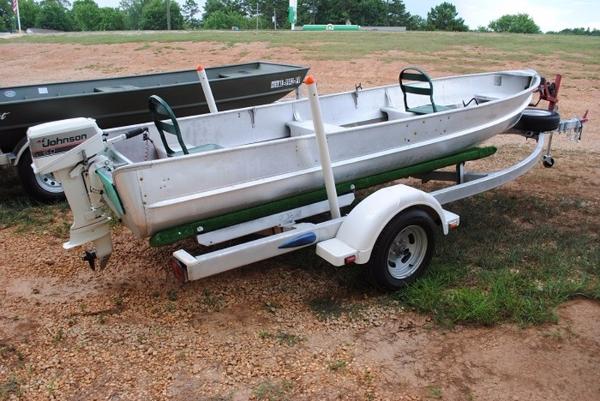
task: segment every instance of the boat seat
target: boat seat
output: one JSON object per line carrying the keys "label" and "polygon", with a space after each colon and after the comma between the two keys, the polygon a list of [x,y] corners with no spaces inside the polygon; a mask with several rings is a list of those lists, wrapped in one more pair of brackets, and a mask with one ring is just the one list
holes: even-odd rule
{"label": "boat seat", "polygon": [[[287,126],[290,130],[290,135],[293,136],[309,135],[314,133],[314,126],[312,120],[305,120],[303,121],[293,121],[286,123]],[[325,132],[330,133],[343,131],[346,129],[340,126],[326,123],[324,123]]]}
{"label": "boat seat", "polygon": [[[159,152],[160,157],[172,157],[203,152],[223,148],[219,145],[215,144],[207,144],[191,147],[185,146],[177,120],[173,111],[166,101],[155,95],[149,96],[149,108],[153,118],[156,127],[158,131],[166,153],[164,156]],[[168,144],[165,133],[175,135],[179,144],[178,149],[176,146]]]}
{"label": "boat seat", "polygon": [[394,107],[388,106],[387,107],[383,107],[379,110],[387,114],[388,118],[388,120],[396,120],[411,117],[415,115],[412,113],[407,113],[405,110]]}
{"label": "boat seat", "polygon": [[[429,114],[448,110],[455,109],[456,105],[447,105],[449,106],[435,104],[433,96],[433,85],[430,77],[423,71],[415,67],[408,67],[403,69],[399,75],[399,84],[403,93],[404,105],[406,111],[420,115]],[[413,107],[409,107],[407,100],[407,93],[418,95],[429,96],[430,104]],[[423,82],[428,83],[428,87],[420,86],[408,85],[403,82],[407,80]]]}

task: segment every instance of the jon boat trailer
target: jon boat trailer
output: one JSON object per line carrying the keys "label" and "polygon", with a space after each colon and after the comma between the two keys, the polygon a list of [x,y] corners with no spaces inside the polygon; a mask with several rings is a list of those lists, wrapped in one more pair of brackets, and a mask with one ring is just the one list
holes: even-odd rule
{"label": "jon boat trailer", "polygon": [[[306,81],[327,196],[327,201],[322,201],[204,233],[202,226],[197,227],[197,240],[200,245],[211,246],[267,230],[279,232],[196,256],[183,249],[174,252],[171,267],[176,277],[182,282],[193,281],[316,244],[316,254],[336,267],[354,263],[370,265],[371,276],[378,285],[389,290],[395,290],[418,277],[425,270],[434,252],[434,231],[437,225],[445,235],[459,226],[460,216],[443,208],[445,204],[490,190],[519,177],[536,165],[541,156],[547,168],[554,164],[550,151],[552,133],[515,131],[537,141],[535,148],[526,158],[507,168],[491,173],[470,172],[465,169],[465,161],[483,157],[495,152],[495,148],[476,156],[463,152],[457,156],[455,171],[432,171],[410,175],[425,180],[434,179],[454,182],[454,185],[428,193],[403,184],[394,185],[380,189],[363,199],[347,215],[342,216],[339,208],[351,205],[356,198],[353,192],[338,196],[334,179],[315,81],[310,75]],[[579,139],[587,114],[582,118],[560,121],[559,132],[575,131]],[[330,212],[330,218],[317,224],[300,220]],[[541,93],[540,98],[548,100],[547,94]],[[439,162],[445,166],[449,164],[447,160]],[[550,113],[556,104],[551,102]]]}

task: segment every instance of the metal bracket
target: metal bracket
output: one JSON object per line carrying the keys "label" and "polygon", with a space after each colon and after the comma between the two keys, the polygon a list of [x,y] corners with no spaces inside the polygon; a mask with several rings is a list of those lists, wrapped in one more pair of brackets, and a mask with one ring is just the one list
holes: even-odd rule
{"label": "metal bracket", "polygon": [[255,108],[252,108],[247,111],[250,113],[251,124],[252,128],[255,128]]}
{"label": "metal bracket", "polygon": [[358,83],[360,84],[355,85],[355,91],[352,93],[355,105],[355,108],[358,108],[358,102],[359,94],[359,90],[362,90],[362,83]]}

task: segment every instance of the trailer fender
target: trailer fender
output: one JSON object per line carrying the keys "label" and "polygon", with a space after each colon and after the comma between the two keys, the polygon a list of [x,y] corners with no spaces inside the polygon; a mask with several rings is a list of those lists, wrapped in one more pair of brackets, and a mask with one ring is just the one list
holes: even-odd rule
{"label": "trailer fender", "polygon": [[402,184],[381,189],[370,195],[358,204],[344,220],[335,238],[343,242],[350,248],[356,250],[356,258],[355,263],[363,264],[369,261],[375,242],[386,225],[397,215],[408,208],[419,207],[426,209],[435,220],[440,220],[444,234],[448,234],[449,229],[445,213],[439,202],[433,196],[420,190]]}

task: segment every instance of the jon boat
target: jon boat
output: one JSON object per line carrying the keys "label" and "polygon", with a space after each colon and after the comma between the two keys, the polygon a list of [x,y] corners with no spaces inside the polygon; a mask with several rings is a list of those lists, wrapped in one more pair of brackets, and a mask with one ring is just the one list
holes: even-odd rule
{"label": "jon boat", "polygon": [[[89,80],[6,87],[0,87],[0,154],[18,154],[29,127],[45,122],[81,116],[94,117],[101,128],[121,127],[150,120],[146,101],[150,95],[158,95],[167,100],[179,117],[207,113],[208,109],[196,70],[170,72]],[[254,62],[242,64],[219,66],[205,69],[216,101],[221,110],[231,109],[269,103],[278,100],[299,86],[308,71],[308,67],[264,62]]]}
{"label": "jon boat", "polygon": [[[352,191],[412,175],[423,174],[451,165],[488,156],[496,150],[492,147],[474,148],[479,143],[508,130],[518,122],[540,84],[541,77],[533,70],[505,71],[431,79],[418,69],[404,69],[397,84],[324,96],[320,97],[321,112],[314,112],[314,83],[308,86],[310,98],[176,119],[168,104],[158,97],[151,97],[150,104],[155,122],[103,131],[90,119],[81,118],[48,123],[31,128],[28,133],[36,174],[54,173],[63,186],[74,216],[70,240],[64,247],[71,248],[93,241],[100,259],[105,263],[111,250],[109,219],[102,208],[106,203],[130,230],[140,238],[151,237],[151,245],[164,245],[186,237],[213,232],[263,219],[272,222],[275,215],[287,221],[286,213],[330,199],[323,189],[325,179],[329,193],[333,181],[341,200],[353,201]],[[332,168],[325,168],[320,159],[324,138],[319,121],[323,123]],[[236,266],[260,254],[249,253],[234,262]],[[368,213],[368,202],[362,201],[360,214]],[[526,163],[529,167],[536,159],[530,158]],[[215,257],[230,257],[224,252]],[[97,257],[90,254],[90,262]],[[339,225],[339,219],[330,222]]]}
{"label": "jon boat", "polygon": [[[313,201],[314,192],[324,186],[308,99],[302,99],[281,103],[177,119],[184,145],[197,153],[183,155],[175,135],[166,135],[168,147],[181,151],[169,157],[154,123],[109,131],[111,136],[139,127],[148,128],[152,142],[139,137],[117,143],[105,150],[111,162],[101,173],[107,183],[113,183],[117,196],[110,200],[122,221],[139,237],[154,236],[152,243],[159,244],[180,238],[176,233],[191,229],[187,234],[194,235],[196,226],[207,226],[207,218],[215,226],[225,225],[232,212],[257,209],[283,199],[282,207]],[[354,182],[397,170],[459,153],[509,129],[516,124],[540,82],[540,77],[534,70],[474,74],[429,80],[414,72],[417,83],[404,85],[403,90],[398,84],[323,96],[319,99],[336,182],[346,184],[339,192],[351,192]],[[225,217],[225,221],[219,222],[219,216]],[[267,207],[263,213],[273,212]]]}

